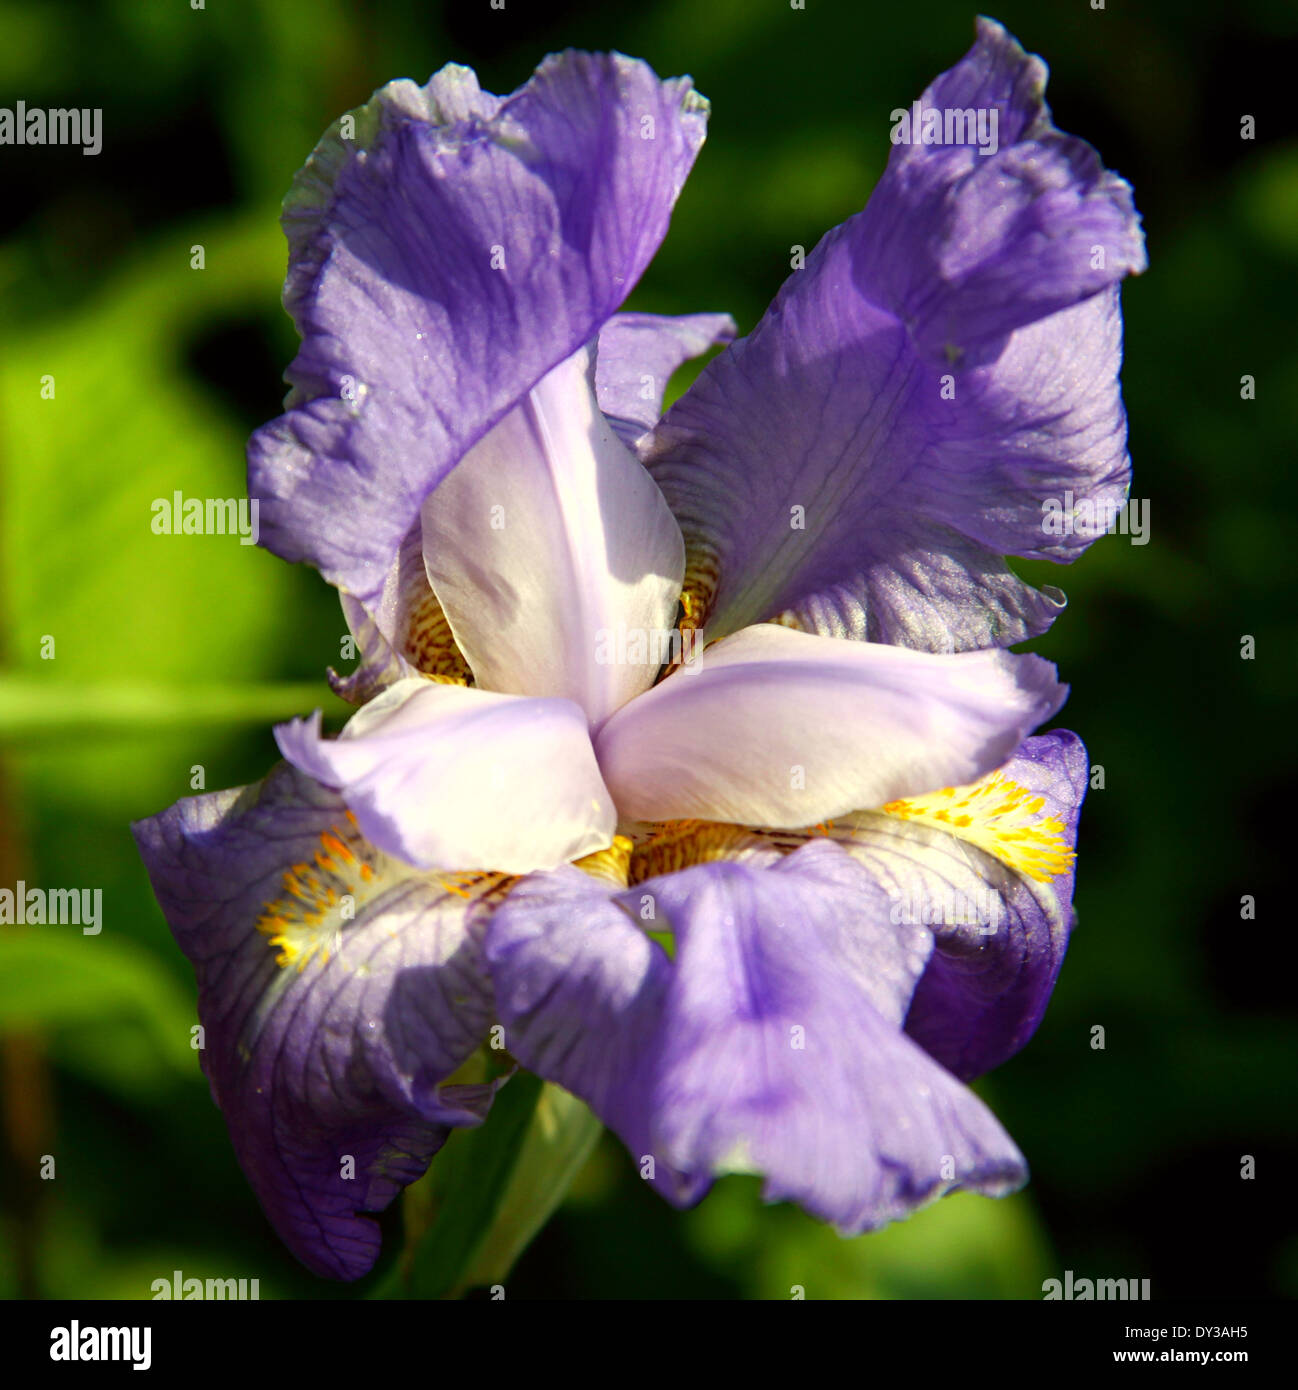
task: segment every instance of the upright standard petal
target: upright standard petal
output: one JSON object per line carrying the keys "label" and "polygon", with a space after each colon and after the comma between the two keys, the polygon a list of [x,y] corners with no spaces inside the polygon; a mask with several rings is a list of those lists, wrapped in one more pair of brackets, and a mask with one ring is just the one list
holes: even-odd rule
{"label": "upright standard petal", "polygon": [[295,184],[284,209],[291,259],[284,300],[304,340],[289,373],[288,413],[255,434],[249,447],[249,491],[260,503],[262,541],[278,555],[315,564],[333,584],[373,604],[426,495],[465,453],[551,370],[595,337],[633,287],[665,233],[670,211],[704,136],[706,105],[684,78],[663,82],[643,63],[621,56],[569,52],[547,59],[527,84],[506,100],[482,93],[469,69],[448,66],[422,89],[407,81],[392,83],[330,130]]}
{"label": "upright standard petal", "polygon": [[196,969],[204,1043],[199,1055],[245,1174],[281,1238],[314,1273],[351,1280],[368,1271],[379,1249],[378,1224],[361,1213],[382,1211],[402,1187],[420,1176],[453,1127],[479,1124],[490,1101],[491,1088],[442,1085],[482,1042],[494,1011],[479,944],[482,922],[504,886],[497,875],[472,885],[414,873],[376,850],[357,833],[340,798],[283,764],[258,786],[190,798],[133,828],[158,899],[177,941]]}
{"label": "upright standard petal", "polygon": [[[710,639],[773,616],[810,631],[939,651],[1011,644],[1045,630],[1062,604],[1057,590],[1034,591],[1007,568],[1006,555],[1072,559],[1105,525],[1050,531],[1042,512],[1051,505],[1113,520],[1130,476],[1118,375],[1121,348],[1116,283],[1144,266],[1143,242],[1127,185],[1103,168],[1091,148],[1054,130],[1042,97],[1045,70],[997,25],[981,20],[974,49],[921,98],[919,143],[898,144],[865,210],[828,234],[786,284],[755,331],[713,360],[641,450],[685,533],[689,608]],[[954,114],[965,134],[996,116],[997,147],[942,143]],[[927,115],[938,118],[939,143],[923,142]]]}
{"label": "upright standard petal", "polygon": [[671,317],[642,313],[618,313],[600,331],[596,369],[596,389],[599,406],[620,438],[631,447],[656,424],[661,414],[665,390],[673,373],[686,361],[699,356],[715,345],[733,340],[737,329],[729,314],[699,314]]}
{"label": "upright standard petal", "polygon": [[516,874],[551,867],[606,847],[611,842],[617,814],[600,777],[581,708],[566,700],[524,698],[411,678],[390,687],[355,714],[337,739],[322,738],[320,713],[276,727],[276,737],[285,759],[322,784],[339,791],[365,836],[385,852],[420,867],[447,870],[497,870]]}
{"label": "upright standard petal", "polygon": [[1093,147],[1054,128],[1044,97],[1048,69],[1039,58],[1027,54],[999,23],[979,18],[976,43],[959,65],[939,77],[909,113],[894,113],[894,153],[854,232],[863,282],[875,302],[897,314],[923,356],[944,364],[998,353],[997,339],[1082,301],[1146,267],[1145,248],[1129,185],[1105,168]]}
{"label": "upright standard petal", "polygon": [[1065,697],[1051,664],[1037,657],[990,651],[941,656],[874,644],[855,644],[762,623],[705,649],[697,673],[675,673],[612,717],[595,737],[601,772],[622,816],[643,821],[697,819],[778,828],[804,827],[860,808],[974,779],[1004,762],[1031,729],[1054,713]]}
{"label": "upright standard petal", "polygon": [[[769,869],[717,862],[641,884],[621,895],[574,870],[524,881],[492,919],[486,949],[511,1052],[528,1066],[580,1095],[626,1142],[640,1167],[673,1202],[696,1201],[716,1174],[738,1171],[763,1175],[767,1200],[792,1200],[849,1233],[875,1228],[956,1187],[1002,1196],[1026,1178],[1022,1157],[986,1107],[901,1032],[902,1019],[933,942],[926,928],[891,924],[887,897],[841,849],[824,842],[808,846]],[[674,959],[650,942],[638,924],[673,935]]]}
{"label": "upright standard petal", "polygon": [[[672,631],[685,566],[680,532],[654,481],[601,414],[591,380],[592,354],[585,348],[549,373],[508,417],[473,448],[423,505],[421,520],[427,577],[480,687],[495,691],[572,699],[595,725],[652,683],[662,662],[663,638]],[[626,634],[642,634],[647,639],[632,647]],[[644,661],[625,658],[643,652]]]}

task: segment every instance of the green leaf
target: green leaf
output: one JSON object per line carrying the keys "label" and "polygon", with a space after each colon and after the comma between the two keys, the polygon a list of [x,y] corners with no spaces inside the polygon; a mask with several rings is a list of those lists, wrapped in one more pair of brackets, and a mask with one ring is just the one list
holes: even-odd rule
{"label": "green leaf", "polygon": [[[7,680],[0,692],[0,737],[29,736],[58,724],[74,731],[137,728],[148,737],[147,749],[106,740],[67,752],[47,745],[26,751],[19,773],[29,783],[58,787],[62,800],[101,807],[117,801],[116,788],[130,787],[140,805],[169,798],[195,763],[210,763],[221,744],[210,736],[196,739],[191,725],[259,718],[268,706],[283,712],[280,696],[230,691],[281,671],[294,645],[304,575],[235,535],[165,535],[152,531],[157,499],[237,499],[246,496],[244,433],[223,399],[199,384],[186,362],[191,347],[235,316],[261,314],[277,300],[283,264],[282,240],[269,209],[247,220],[196,224],[145,248],[90,300],[53,317],[20,325],[0,343],[0,627]],[[304,714],[326,694],[323,679],[312,697],[293,702]],[[205,269],[191,269],[191,246],[205,249]]]}
{"label": "green leaf", "polygon": [[518,1072],[499,1088],[487,1120],[480,1127],[454,1131],[435,1159],[426,1177],[406,1191],[407,1251],[400,1268],[389,1283],[375,1292],[382,1297],[436,1299],[452,1297],[501,1205],[542,1090],[542,1080],[528,1072]]}
{"label": "green leaf", "polygon": [[590,1155],[602,1131],[602,1125],[583,1102],[560,1087],[547,1083],[543,1088],[510,1181],[493,1222],[460,1284],[463,1289],[501,1283],[527,1246],[556,1209]]}
{"label": "green leaf", "polygon": [[[134,678],[192,680],[198,672],[242,673],[251,657],[271,652],[286,639],[284,604],[293,582],[288,568],[235,535],[155,535],[153,502],[180,492],[189,499],[245,497],[244,437],[220,399],[197,387],[184,369],[185,348],[210,325],[275,302],[283,254],[272,216],[253,224],[197,226],[152,248],[88,305],[16,337],[0,348],[0,462],[7,505],[0,517],[0,599],[7,611],[8,665],[44,680],[83,684]],[[206,246],[206,269],[190,269],[190,244]]]}
{"label": "green leaf", "polygon": [[693,1245],[712,1267],[730,1272],[747,1298],[788,1300],[1036,1298],[1051,1267],[1046,1245],[1029,1193],[995,1200],[963,1192],[948,1196],[899,1223],[850,1239],[789,1204],[763,1207],[759,1179],[733,1177],[720,1181],[702,1204],[684,1218]]}
{"label": "green leaf", "polygon": [[403,1203],[407,1232],[407,1248],[397,1266],[372,1292],[371,1297],[437,1299],[456,1297],[470,1288],[503,1281],[516,1260],[556,1208],[591,1151],[602,1127],[584,1104],[566,1092],[526,1072],[518,1072],[500,1088],[487,1121],[479,1128],[454,1132],[422,1181],[407,1189]]}
{"label": "green leaf", "polygon": [[126,939],[84,934],[75,926],[50,925],[29,930],[9,925],[0,930],[0,1032],[38,1030],[48,1032],[119,1024],[133,1035],[132,1055],[138,1068],[192,1079],[198,1068],[190,1031],[195,1022],[192,1000],[151,952]]}
{"label": "green leaf", "polygon": [[80,687],[21,677],[0,676],[0,736],[31,738],[41,736],[64,738],[70,734],[105,733],[139,729],[179,728],[248,723],[259,725],[290,717],[316,707],[324,708],[327,716],[351,712],[324,684],[203,685],[169,686],[142,683],[102,684]]}

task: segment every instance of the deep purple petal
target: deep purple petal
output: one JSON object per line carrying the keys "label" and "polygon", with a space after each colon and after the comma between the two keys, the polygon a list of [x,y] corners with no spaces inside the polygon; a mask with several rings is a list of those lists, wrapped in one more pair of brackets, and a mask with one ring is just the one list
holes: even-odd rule
{"label": "deep purple petal", "polygon": [[[909,826],[912,835],[889,838],[877,829],[856,832],[856,843],[849,846],[858,860],[921,900],[940,894],[945,885],[968,892],[971,858],[977,862],[985,886],[999,895],[999,920],[994,931],[980,930],[978,924],[934,925],[937,947],[919,984],[906,1023],[906,1031],[946,1068],[965,1081],[992,1069],[1022,1048],[1036,1031],[1058,977],[1075,917],[1072,907],[1075,863],[1043,882],[1003,870],[999,863],[967,852],[967,844],[923,845]],[[1060,839],[1071,849],[1075,844],[1080,807],[1089,783],[1086,750],[1074,733],[1056,731],[1028,740],[1003,770],[1004,776],[1045,798],[1040,815],[1060,822]]]}
{"label": "deep purple petal", "polygon": [[845,642],[761,623],[705,649],[692,667],[683,667],[616,713],[596,734],[595,749],[603,777],[622,816],[638,821],[698,819],[774,828],[802,828],[845,813],[979,777],[1004,762],[1027,734],[1057,709],[1065,694],[1051,665],[1038,658],[993,650],[942,656],[878,644]]}
{"label": "deep purple petal", "polygon": [[711,638],[776,615],[812,631],[937,651],[1009,644],[1045,630],[1061,605],[1057,591],[1038,593],[1011,574],[1006,554],[1072,559],[1104,526],[1053,536],[1042,513],[1050,502],[1111,518],[1129,481],[1125,420],[1118,384],[1121,347],[1116,282],[1143,266],[1143,245],[1127,185],[1103,169],[1089,147],[1054,130],[1039,92],[1045,70],[996,25],[980,20],[978,41],[968,56],[924,97],[997,108],[1002,145],[989,159],[968,147],[898,145],[865,210],[829,233],[790,278],[754,332],[719,355],[668,413],[641,452],[683,528],[691,567],[687,575]]}
{"label": "deep purple petal", "polygon": [[279,555],[315,564],[329,580],[371,605],[426,495],[467,450],[551,369],[595,337],[635,284],[665,233],[671,209],[704,136],[706,104],[683,78],[662,83],[644,63],[620,56],[568,52],[546,59],[529,82],[506,100],[483,94],[467,68],[445,68],[423,90],[406,81],[389,84],[355,114],[351,139],[337,123],[325,137],[285,203],[291,262],[284,298],[304,340],[290,371],[289,412],[255,434],[249,446],[249,491],[260,503],[262,541]]}
{"label": "deep purple petal", "polygon": [[368,1271],[379,1249],[378,1224],[361,1213],[381,1210],[424,1170],[453,1127],[480,1123],[490,1099],[490,1090],[441,1085],[479,1045],[491,1020],[492,1006],[480,946],[484,900],[451,891],[374,851],[351,827],[341,800],[283,764],[258,786],[187,799],[133,827],[155,891],[179,945],[196,968],[204,1043],[201,1059],[242,1167],[276,1231],[302,1261],[319,1274],[351,1280]]}
{"label": "deep purple petal", "polygon": [[[989,1111],[900,1031],[906,1008],[933,941],[927,929],[890,924],[888,898],[842,849],[823,841],[806,847],[767,870],[719,861],[635,886],[611,900],[609,887],[571,871],[520,885],[489,926],[487,951],[511,1050],[529,1066],[579,1094],[625,1140],[644,1173],[674,1202],[694,1201],[715,1174],[738,1171],[763,1174],[767,1200],[793,1200],[847,1232],[873,1229],[956,1187],[1000,1196],[1024,1181],[1023,1159]],[[674,961],[650,947],[636,923],[674,935]]]}
{"label": "deep purple petal", "polygon": [[517,874],[550,868],[610,845],[617,813],[600,777],[582,709],[568,699],[529,699],[414,678],[394,684],[360,710],[335,740],[322,737],[320,713],[276,727],[276,737],[283,757],[323,785],[338,790],[366,837],[387,853],[424,868],[439,870],[494,870]]}

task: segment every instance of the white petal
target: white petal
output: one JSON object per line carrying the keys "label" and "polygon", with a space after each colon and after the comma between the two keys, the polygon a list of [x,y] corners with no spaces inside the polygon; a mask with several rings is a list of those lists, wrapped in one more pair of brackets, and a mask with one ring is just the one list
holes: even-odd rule
{"label": "white petal", "polygon": [[761,623],[703,649],[695,667],[678,670],[609,720],[594,740],[602,774],[623,817],[649,821],[694,818],[777,828],[802,828],[844,813],[975,779],[1003,763],[1031,729],[1055,712],[1065,695],[1050,664],[1037,657],[992,650],[940,656],[881,644],[845,641]]}
{"label": "white petal", "polygon": [[595,725],[652,683],[659,666],[622,660],[635,646],[618,633],[670,631],[685,569],[680,531],[651,477],[610,428],[597,405],[590,378],[590,353],[584,349],[548,374],[519,406],[474,447],[425,502],[422,513],[425,561],[430,581],[481,689],[575,700]]}
{"label": "white petal", "polygon": [[364,835],[382,850],[423,868],[524,873],[551,868],[610,845],[615,823],[615,809],[599,775],[582,710],[568,700],[515,697],[414,678],[398,682],[361,709],[334,741],[321,737],[319,715],[276,727],[276,737],[286,759],[324,785],[339,789]]}

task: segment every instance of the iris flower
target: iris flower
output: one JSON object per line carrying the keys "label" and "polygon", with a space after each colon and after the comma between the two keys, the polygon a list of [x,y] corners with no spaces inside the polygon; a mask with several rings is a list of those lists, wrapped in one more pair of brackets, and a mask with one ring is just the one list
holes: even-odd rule
{"label": "iris flower", "polygon": [[421,1173],[453,1129],[482,1123],[498,1085],[456,1077],[495,1028],[514,1062],[575,1093],[624,1140],[642,1175],[675,1205],[694,1203],[722,1173],[760,1173],[768,1200],[792,1200],[849,1234],[876,1228],[955,1188],[1000,1196],[1026,1181],[1024,1158],[968,1082],[1022,1048],[1041,1018],[1067,944],[1086,753],[1070,732],[1037,733],[1065,695],[1047,661],[1005,649],[1048,628],[1063,600],[1014,576],[1008,556],[1073,560],[1089,538],[1042,533],[1045,499],[1121,503],[1128,481],[1117,283],[1145,262],[1130,191],[1083,142],[1056,131],[1043,100],[1045,68],[993,22],[980,21],[972,50],[921,96],[922,110],[996,111],[1000,145],[899,143],[865,209],[823,237],[749,336],[726,347],[661,419],[663,388],[676,366],[735,334],[724,314],[662,318],[620,309],[656,249],[703,137],[708,105],[690,87],[620,55],[552,55],[512,97],[489,96],[463,66],[389,85],[327,133],[286,199],[287,304],[302,337],[284,413],[252,438],[249,475],[265,544],[337,585],[362,661],[335,689],[360,707],[336,738],[323,736],[319,714],[276,729],[283,760],[260,785],[186,799],[135,828],[159,901],[198,978],[205,1067],[243,1168],[279,1235],[313,1271],[353,1279],[377,1257],[377,1212]]}

